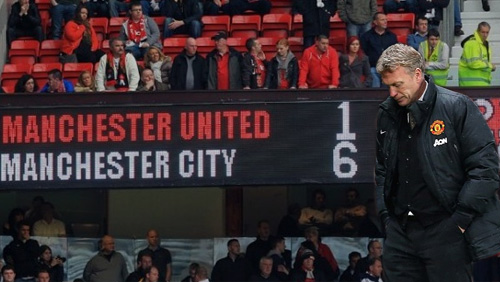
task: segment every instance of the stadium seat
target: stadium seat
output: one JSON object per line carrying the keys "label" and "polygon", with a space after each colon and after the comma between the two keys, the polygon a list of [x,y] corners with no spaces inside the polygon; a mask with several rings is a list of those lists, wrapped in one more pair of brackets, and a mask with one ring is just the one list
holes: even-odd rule
{"label": "stadium seat", "polygon": [[5,64],[3,67],[2,75],[1,76],[2,80],[1,82],[1,86],[4,87],[14,86],[19,78],[24,74],[31,74],[32,72],[32,67],[34,67],[30,64]]}
{"label": "stadium seat", "polygon": [[257,37],[261,29],[261,19],[260,15],[236,15],[232,17],[231,25],[230,30],[231,28],[231,37],[244,37],[242,38]]}
{"label": "stadium seat", "polygon": [[276,50],[276,44],[280,38],[266,37],[259,37],[258,39],[262,46],[262,51],[266,53],[266,56],[268,55],[267,53],[273,53],[273,57]]}
{"label": "stadium seat", "polygon": [[303,18],[301,14],[295,14],[293,18],[292,27],[291,29],[292,31],[293,36],[298,37],[303,35]]}
{"label": "stadium seat", "polygon": [[272,9],[271,7],[270,13],[277,13],[290,14],[292,10],[292,8],[293,2],[290,0],[273,0],[271,1],[272,5]]}
{"label": "stadium seat", "polygon": [[335,15],[331,17],[330,18],[330,30],[335,29],[339,29],[344,30],[346,29],[346,25],[345,22],[342,21],[339,16],[338,13],[335,13]]}
{"label": "stadium seat", "polygon": [[60,50],[62,44],[62,40],[45,40],[43,41],[42,41],[40,50],[39,55],[39,63],[59,62],[59,58]]}
{"label": "stadium seat", "polygon": [[93,74],[93,67],[94,67],[92,63],[65,63],[63,67],[63,75],[64,79],[70,80],[74,85],[78,79],[79,76],[82,71],[89,71]]}
{"label": "stadium seat", "polygon": [[42,29],[47,39],[47,35],[49,34],[47,30],[48,26],[50,26],[50,15],[49,11],[43,10],[41,11],[39,11],[41,20],[41,23]]}
{"label": "stadium seat", "polygon": [[229,37],[227,40],[227,44],[235,49],[240,52],[247,52],[246,46],[245,45],[247,38],[235,37]]}
{"label": "stadium seat", "polygon": [[197,47],[197,52],[204,57],[206,57],[207,54],[214,49],[214,41],[209,37],[200,37],[196,39],[196,40],[198,48]]}
{"label": "stadium seat", "polygon": [[109,23],[108,30],[108,34],[109,38],[117,37],[121,31],[122,25],[128,18],[126,17],[112,17],[114,18],[110,18]]}
{"label": "stadium seat", "polygon": [[33,65],[32,75],[33,75],[39,84],[39,86],[42,81],[44,85],[48,76],[48,72],[54,69],[58,69],[62,71],[62,64],[57,62],[58,63],[38,63]]}
{"label": "stadium seat", "polygon": [[229,32],[230,26],[230,17],[227,15],[219,15],[217,16],[203,16],[201,20],[203,24],[202,37],[210,37],[216,34],[217,32],[222,31]]}
{"label": "stadium seat", "polygon": [[346,32],[345,30],[330,30],[330,36],[329,40],[330,44],[333,48],[337,50],[337,52],[345,53],[346,43],[347,43]]}
{"label": "stadium seat", "polygon": [[263,16],[261,31],[263,37],[274,37],[281,38],[288,37],[290,31],[292,26],[292,18],[290,14],[267,14]]}
{"label": "stadium seat", "polygon": [[163,53],[172,57],[176,56],[178,54],[184,49],[186,42],[187,38],[183,38],[179,37],[180,38],[174,37],[170,37],[172,38],[168,38],[164,39],[163,44]]}
{"label": "stadium seat", "polygon": [[49,0],[35,0],[35,3],[37,7],[40,12],[43,11],[49,11],[51,7],[51,1]]}
{"label": "stadium seat", "polygon": [[397,36],[397,40],[398,42],[403,44],[407,44],[407,35],[395,35]]}
{"label": "stadium seat", "polygon": [[9,51],[9,59],[11,64],[21,63],[34,64],[39,56],[40,42],[36,40],[14,40],[11,44]]}
{"label": "stadium seat", "polygon": [[395,28],[405,28],[409,30],[410,33],[414,28],[415,16],[413,13],[389,13],[391,14],[387,14],[387,22],[388,20],[387,26],[391,31]]}
{"label": "stadium seat", "polygon": [[3,91],[8,94],[12,94],[14,93],[15,85],[5,85],[7,86],[2,86]]}
{"label": "stadium seat", "polygon": [[301,37],[289,37],[288,39],[290,47],[289,47],[290,49],[299,60],[302,56],[303,48],[303,38]]}
{"label": "stadium seat", "polygon": [[102,41],[102,40],[106,39],[108,32],[109,19],[104,17],[95,17],[97,18],[92,18],[91,17],[90,22],[95,31],[97,35],[98,39]]}
{"label": "stadium seat", "polygon": [[158,27],[160,31],[160,37],[163,38],[163,33],[165,21],[165,17],[161,17],[155,16],[154,17],[150,17],[154,20]]}

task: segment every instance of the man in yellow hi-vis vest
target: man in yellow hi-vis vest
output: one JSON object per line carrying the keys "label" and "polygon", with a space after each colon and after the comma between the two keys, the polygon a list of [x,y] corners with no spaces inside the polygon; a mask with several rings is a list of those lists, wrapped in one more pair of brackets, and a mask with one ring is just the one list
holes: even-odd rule
{"label": "man in yellow hi-vis vest", "polygon": [[491,82],[491,72],[497,68],[491,63],[491,49],[487,40],[491,26],[486,22],[480,22],[475,33],[462,41],[463,52],[459,64],[459,86],[489,86]]}
{"label": "man in yellow hi-vis vest", "polygon": [[447,82],[449,67],[449,47],[446,43],[441,41],[439,31],[436,29],[430,29],[427,35],[427,40],[420,43],[419,48],[419,53],[424,57],[425,61],[425,73],[429,74],[433,79],[435,83],[440,86],[446,86]]}

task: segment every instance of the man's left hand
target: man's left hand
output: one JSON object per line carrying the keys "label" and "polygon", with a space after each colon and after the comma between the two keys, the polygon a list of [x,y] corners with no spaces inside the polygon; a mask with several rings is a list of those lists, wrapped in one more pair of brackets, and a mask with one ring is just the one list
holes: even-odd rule
{"label": "man's left hand", "polygon": [[183,25],[185,24],[183,23],[185,22],[181,21],[174,20],[173,22],[168,25],[168,28],[172,30],[174,30]]}
{"label": "man's left hand", "polygon": [[334,89],[338,87],[334,85],[333,85],[329,85],[328,88],[330,89]]}
{"label": "man's left hand", "polygon": [[463,234],[465,231],[465,229],[464,229],[459,226],[458,227]]}

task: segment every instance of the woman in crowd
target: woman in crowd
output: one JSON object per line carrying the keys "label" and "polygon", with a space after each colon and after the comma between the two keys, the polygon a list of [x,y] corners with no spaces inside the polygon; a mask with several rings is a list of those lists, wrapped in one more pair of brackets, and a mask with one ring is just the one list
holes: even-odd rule
{"label": "woman in crowd", "polygon": [[84,5],[79,5],[76,9],[74,19],[65,25],[61,49],[61,55],[60,59],[62,63],[75,62],[89,62],[93,63],[97,62],[104,53],[103,51],[99,49],[99,43],[95,31],[90,23],[88,10]]}
{"label": "woman in crowd", "polygon": [[24,211],[19,208],[15,208],[10,211],[7,222],[3,224],[3,235],[9,235],[16,239],[17,236],[17,223],[24,220]]}
{"label": "woman in crowd", "polygon": [[26,74],[24,74],[17,82],[15,86],[15,93],[34,93],[38,92],[39,88],[37,83],[35,79],[32,75]]}
{"label": "woman in crowd", "polygon": [[152,70],[154,74],[154,78],[158,81],[163,83],[169,87],[169,79],[170,73],[172,66],[172,60],[170,56],[165,56],[159,48],[155,46],[150,46],[144,57],[144,67]]}
{"label": "woman in crowd", "polygon": [[355,36],[348,37],[347,48],[347,54],[342,54],[339,59],[339,68],[340,72],[339,87],[346,88],[362,88],[371,87],[372,78],[370,70],[370,66],[368,58],[361,49],[359,38]]}
{"label": "woman in crowd", "polygon": [[155,76],[153,70],[149,68],[146,68],[142,70],[141,75],[141,79],[139,83],[139,88],[138,86],[137,91],[164,91],[168,90],[168,86],[165,84],[155,79]]}
{"label": "woman in crowd", "polygon": [[96,91],[95,86],[95,81],[90,71],[84,71],[80,73],[77,83],[75,86],[75,92],[94,92]]}
{"label": "woman in crowd", "polygon": [[289,49],[289,43],[287,39],[283,38],[278,41],[276,45],[277,51],[276,56],[270,61],[265,84],[264,88],[275,89],[296,89],[297,85],[299,71],[298,60],[294,55]]}
{"label": "woman in crowd", "polygon": [[52,251],[50,247],[46,245],[42,245],[40,248],[40,254],[39,258],[38,263],[39,270],[45,270],[49,273],[50,281],[59,282],[63,282],[64,273],[64,269],[63,265],[64,263],[64,259],[57,257],[54,258],[52,255]]}

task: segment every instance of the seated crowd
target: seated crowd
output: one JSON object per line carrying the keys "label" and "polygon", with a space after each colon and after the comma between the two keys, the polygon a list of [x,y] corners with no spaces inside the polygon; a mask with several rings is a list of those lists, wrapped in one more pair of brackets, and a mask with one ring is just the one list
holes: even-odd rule
{"label": "seated crowd", "polygon": [[[62,40],[59,58],[60,63],[90,62],[96,65],[94,73],[83,71],[74,85],[63,77],[63,72],[56,69],[49,71],[46,85],[39,84],[33,76],[23,75],[16,84],[14,92],[62,93],[104,91],[147,91],[186,90],[293,89],[360,88],[381,87],[380,77],[374,67],[383,50],[398,42],[398,38],[387,26],[387,15],[377,11],[377,1],[339,1],[337,10],[332,0],[314,1],[293,1],[293,11],[303,15],[303,50],[299,56],[293,53],[287,38],[276,38],[276,52],[274,56],[264,53],[258,38],[248,38],[243,53],[228,45],[228,32],[220,31],[211,37],[214,42],[214,49],[203,57],[197,50],[197,40],[203,28],[201,16],[222,14],[235,15],[250,10],[259,14],[269,13],[272,3],[268,0],[207,0],[199,2],[195,0],[176,1],[172,0],[145,0],[128,3],[119,0],[105,1],[52,0],[50,38]],[[8,43],[21,36],[31,36],[41,41],[44,37],[41,26],[40,16],[35,4],[29,0],[21,0],[13,4],[9,22]],[[417,31],[403,40],[417,49],[427,40],[428,28],[431,22],[435,28],[442,19],[429,19],[428,10],[440,9],[444,7],[427,7],[421,10],[416,1],[405,1],[404,5],[394,0],[386,0],[382,10],[389,12],[411,12],[419,16],[415,26]],[[100,48],[101,43],[90,20],[91,16],[108,16],[115,17],[126,12],[129,17],[123,21],[119,35],[109,40],[109,52]],[[336,12],[347,25],[347,44],[343,47],[344,53],[339,53],[331,46],[330,29],[330,19]],[[423,45],[422,54],[432,60],[441,62],[429,64],[430,75],[447,76],[449,48],[443,41],[438,57],[425,53],[435,47]],[[161,39],[170,37],[178,34],[188,35],[184,49],[173,58],[164,55]],[[164,26],[162,31],[151,15],[164,16]],[[308,11],[312,9],[309,5],[325,14],[309,15]],[[360,5],[359,14],[354,14],[353,5]],[[441,79],[439,85],[446,85],[446,80]],[[439,40],[439,33],[433,35]],[[66,24],[62,25],[63,18]]]}

